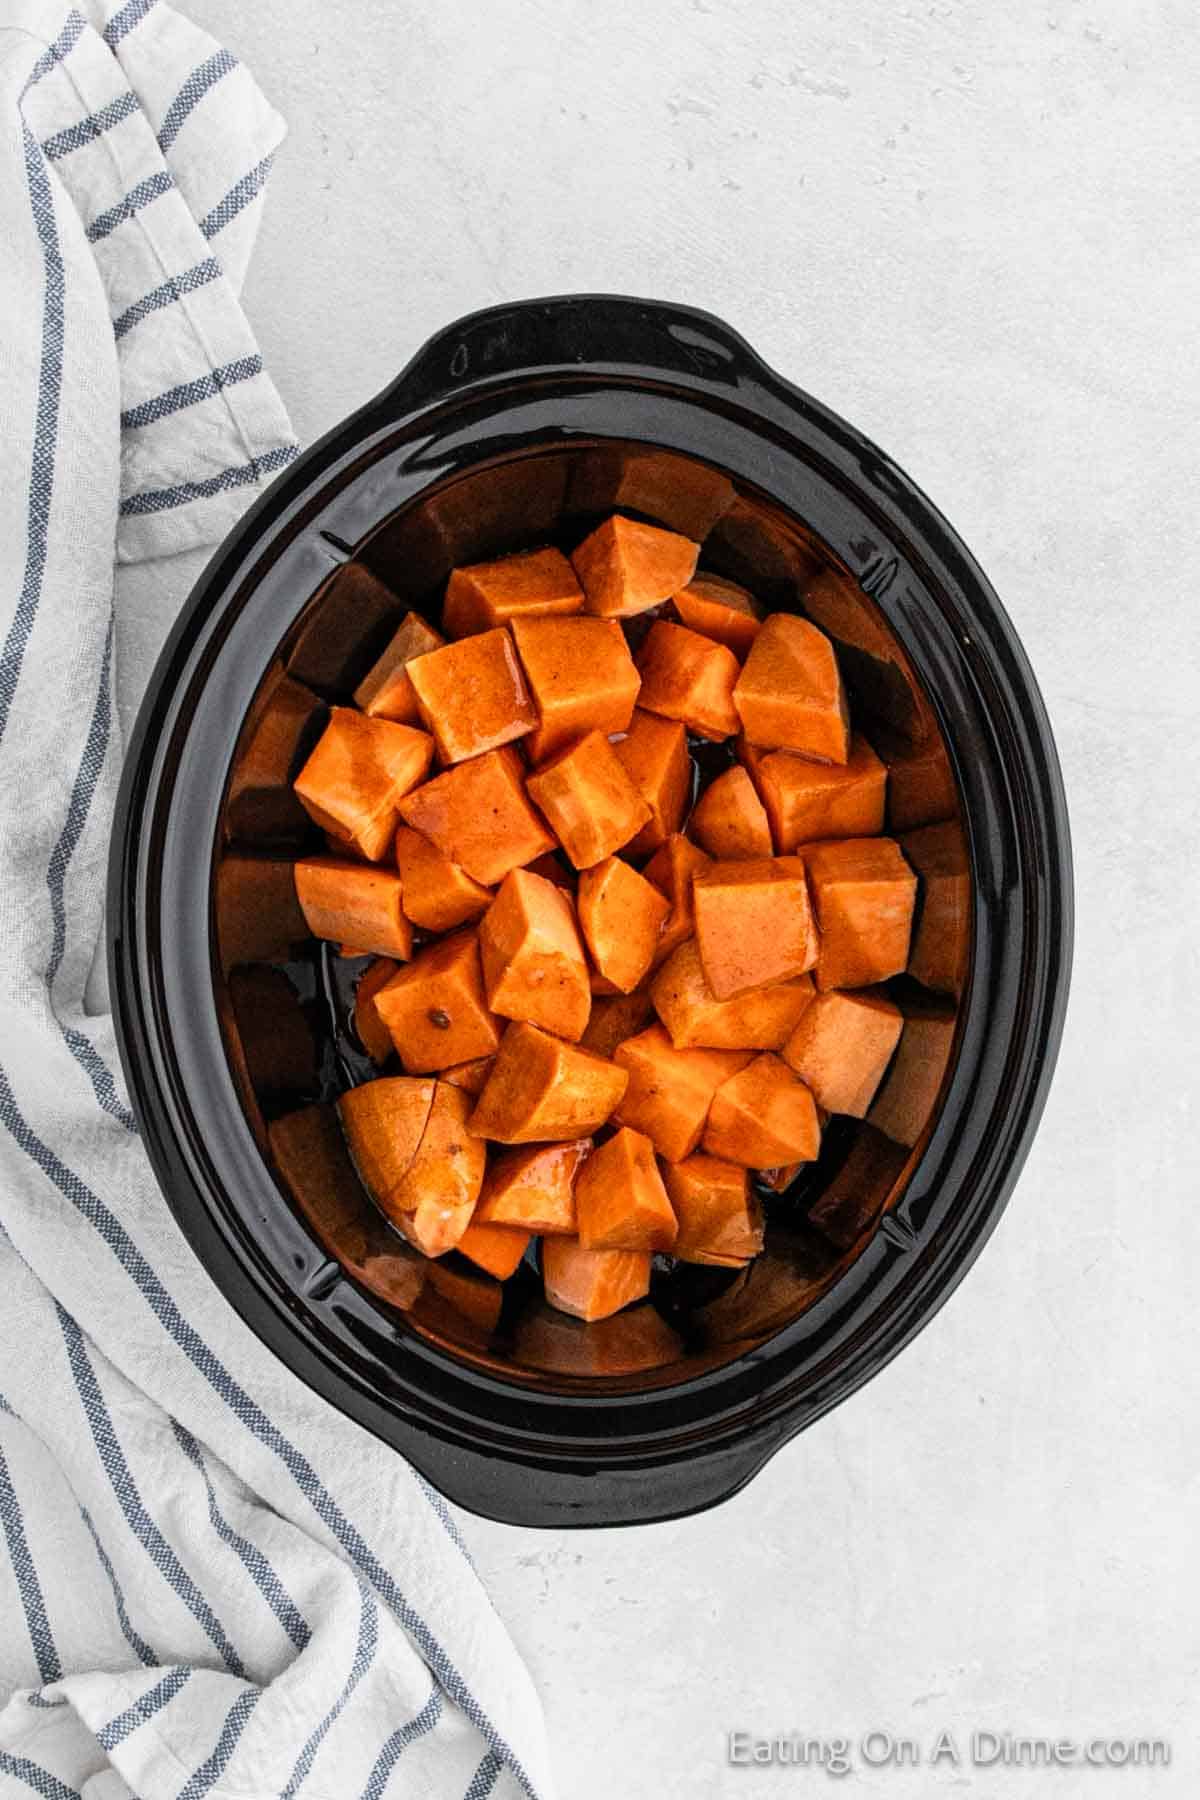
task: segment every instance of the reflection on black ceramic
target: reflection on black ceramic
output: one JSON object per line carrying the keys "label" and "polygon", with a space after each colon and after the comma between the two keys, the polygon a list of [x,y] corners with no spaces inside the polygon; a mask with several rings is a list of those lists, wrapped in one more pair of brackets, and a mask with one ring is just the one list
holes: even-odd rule
{"label": "reflection on black ceramic", "polygon": [[[743,1483],[778,1444],[860,1384],[928,1318],[976,1254],[1008,1193],[1040,1111],[1061,1027],[1070,949],[1069,853],[1060,779],[1039,696],[1009,625],[981,574],[935,511],[871,445],[766,369],[725,326],[681,309],[623,300],[577,299],[520,305],[471,318],[433,341],[392,389],[281,477],[212,563],[166,651],[144,709],[126,780],[112,873],[112,971],[129,1082],[168,1198],[214,1276],[259,1332],[324,1394],[399,1447],[462,1504],[524,1523],[628,1523],[709,1505]],[[817,1163],[767,1195],[767,1249],[742,1273],[658,1264],[648,1302],[587,1327],[546,1307],[532,1268],[502,1287],[456,1255],[428,1264],[395,1236],[363,1193],[341,1143],[331,1100],[373,1071],[348,1022],[358,963],[312,943],[294,901],[289,862],[316,840],[289,787],[331,701],[347,698],[408,608],[436,615],[449,568],[547,540],[569,548],[614,507],[701,539],[703,566],[747,584],[772,607],[805,611],[837,640],[855,720],[889,764],[889,822],[922,882],[908,975],[892,985],[906,1028],[867,1122],[834,1121]]]}

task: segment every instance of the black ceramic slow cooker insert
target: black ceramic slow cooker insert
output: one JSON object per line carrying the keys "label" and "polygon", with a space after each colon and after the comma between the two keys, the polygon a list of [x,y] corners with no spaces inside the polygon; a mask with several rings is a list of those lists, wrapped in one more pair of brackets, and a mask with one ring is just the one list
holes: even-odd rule
{"label": "black ceramic slow cooker insert", "polygon": [[[783,1442],[866,1381],[929,1319],[978,1253],[1011,1189],[1041,1112],[1061,1031],[1072,941],[1069,842],[1061,778],[1042,702],[1016,635],[980,569],[937,510],[873,444],[769,368],[722,322],[681,306],[598,295],[518,303],[471,316],[434,337],[392,386],[286,470],[222,545],[189,600],[154,673],[129,753],[111,854],[110,973],[124,1066],[145,1141],[168,1202],[214,1281],[265,1342],[321,1394],[404,1453],[455,1502],[520,1524],[629,1524],[694,1511],[735,1492]],[[319,1123],[341,1089],[374,1073],[348,1023],[354,983],[364,966],[308,939],[291,888],[291,860],[319,844],[289,787],[332,702],[347,699],[407,609],[437,614],[449,568],[541,543],[571,547],[613,509],[682,531],[702,542],[701,566],[747,584],[768,607],[809,613],[836,639],[855,721],[889,763],[893,835],[939,825],[962,852],[951,956],[923,957],[892,987],[907,1022],[869,1119],[831,1124],[819,1160],[767,1198],[767,1248],[745,1272],[660,1265],[648,1302],[591,1326],[546,1307],[531,1267],[502,1288],[456,1255],[424,1265],[374,1210],[331,1128],[312,1157],[279,1157],[280,1125],[304,1108]]]}

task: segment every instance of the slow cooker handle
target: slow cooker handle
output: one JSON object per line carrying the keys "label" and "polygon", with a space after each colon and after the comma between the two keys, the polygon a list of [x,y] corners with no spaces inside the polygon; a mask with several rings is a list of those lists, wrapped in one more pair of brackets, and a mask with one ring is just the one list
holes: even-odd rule
{"label": "slow cooker handle", "polygon": [[707,313],[672,303],[606,295],[574,295],[512,303],[473,314],[431,338],[376,402],[382,410],[404,413],[477,385],[501,383],[518,373],[524,380],[543,372],[624,374],[641,379],[666,377],[721,389],[761,381],[772,373],[740,335]]}

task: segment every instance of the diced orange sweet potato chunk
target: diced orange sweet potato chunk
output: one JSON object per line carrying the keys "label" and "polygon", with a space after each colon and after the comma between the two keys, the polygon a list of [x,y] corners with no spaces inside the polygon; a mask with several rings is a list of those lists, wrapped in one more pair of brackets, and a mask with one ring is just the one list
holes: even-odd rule
{"label": "diced orange sweet potato chunk", "polygon": [[583,606],[583,594],[569,561],[556,549],[544,548],[456,569],[449,576],[442,619],[447,633],[454,639],[501,626],[516,618],[579,613]]}
{"label": "diced orange sweet potato chunk", "polygon": [[538,710],[538,723],[525,746],[532,762],[539,763],[590,729],[609,734],[628,730],[641,681],[619,623],[587,616],[568,618],[514,619],[511,629],[529,689]]}
{"label": "diced orange sweet potato chunk", "polygon": [[971,894],[966,845],[962,829],[955,819],[911,831],[901,840],[902,852],[919,877],[921,901],[908,962],[909,974],[927,987],[956,995],[960,994],[965,978],[970,930]]}
{"label": "diced orange sweet potato chunk", "polygon": [[714,1094],[703,1138],[703,1148],[708,1154],[753,1168],[769,1168],[785,1163],[815,1160],[820,1148],[820,1126],[812,1092],[777,1055],[768,1052],[760,1055],[722,1085]]}
{"label": "diced orange sweet potato chunk", "polygon": [[425,1128],[415,1155],[389,1200],[388,1215],[407,1240],[429,1257],[441,1256],[457,1245],[471,1221],[486,1170],[486,1144],[466,1127],[472,1099],[458,1088],[438,1080]]}
{"label": "diced orange sweet potato chunk", "polygon": [[431,944],[376,993],[375,1004],[407,1071],[426,1074],[495,1053],[500,1040],[498,1025],[486,1004],[477,934],[466,929]]}
{"label": "diced orange sweet potato chunk", "polygon": [[355,1031],[364,1048],[374,1061],[381,1063],[386,1061],[394,1051],[391,1036],[378,1011],[375,1001],[378,993],[398,970],[398,964],[387,957],[377,957],[362,974],[356,988],[353,1020]]}
{"label": "diced orange sweet potato chunk", "polygon": [[493,1013],[511,1019],[527,1020],[565,1039],[577,1041],[588,1023],[591,1001],[587,964],[570,897],[548,880],[523,869],[509,872],[479,927],[479,942],[488,1004]]}
{"label": "diced orange sweet potato chunk", "polygon": [[626,846],[628,854],[638,857],[656,850],[674,833],[680,831],[690,803],[694,773],[687,746],[686,728],[679,721],[667,719],[639,708],[634,711],[627,734],[614,745],[617,756],[650,810],[650,820]]}
{"label": "diced orange sweet potato chunk", "polygon": [[735,765],[716,777],[699,797],[689,820],[689,832],[712,857],[719,859],[744,859],[770,857],[772,853],[772,837],[767,813],[745,768]]}
{"label": "diced orange sweet potato chunk", "polygon": [[761,747],[791,749],[817,759],[842,764],[849,754],[849,717],[845,693],[833,645],[825,634],[809,621],[790,614],[773,613],[764,621],[737,681],[732,698],[747,738]]}
{"label": "diced orange sweet potato chunk", "polygon": [[863,987],[881,982],[906,969],[917,882],[897,844],[892,839],[878,837],[829,841],[801,847],[820,932],[820,954],[814,974],[819,989]]}
{"label": "diced orange sweet potato chunk", "polygon": [[439,758],[450,765],[508,744],[532,731],[538,719],[510,633],[501,628],[476,634],[411,660],[407,670],[424,724],[433,736]]}
{"label": "diced orange sweet potato chunk", "polygon": [[865,989],[850,992],[832,991],[816,995],[780,1054],[811,1091],[818,1104],[828,1112],[865,1117],[900,1036],[903,1022],[900,1010],[881,990]]}
{"label": "diced orange sweet potato chunk", "polygon": [[951,999],[906,984],[901,1003],[905,1023],[894,1059],[870,1113],[870,1122],[898,1144],[915,1147],[932,1119],[951,1058],[958,1009]]}
{"label": "diced orange sweet potato chunk", "polygon": [[573,552],[571,561],[585,594],[585,610],[609,618],[630,617],[665,602],[693,577],[700,546],[679,534],[616,514],[597,527]]}
{"label": "diced orange sweet potato chunk", "polygon": [[576,869],[590,868],[630,841],[651,816],[648,808],[605,736],[599,731],[591,731],[527,777],[527,792],[542,812]]}
{"label": "diced orange sweet potato chunk", "polygon": [[678,1222],[678,1233],[671,1251],[683,1261],[736,1267],[756,1256],[763,1248],[764,1224],[761,1205],[751,1190],[745,1167],[701,1153],[664,1168],[665,1186]]}
{"label": "diced orange sweet potato chunk", "polygon": [[403,821],[429,838],[444,855],[461,866],[471,878],[487,887],[499,882],[509,871],[556,847],[554,841],[527,798],[520,761],[515,752],[506,747],[457,764],[415,790],[399,804]]}
{"label": "diced orange sweet potato chunk", "polygon": [[587,1250],[571,1238],[547,1237],[542,1246],[542,1267],[547,1301],[560,1310],[587,1321],[606,1318],[649,1293],[651,1255],[645,1250]]}
{"label": "diced orange sweet potato chunk", "polygon": [[403,892],[401,879],[395,872],[370,865],[321,856],[298,860],[295,865],[296,893],[312,935],[324,940],[355,945],[361,953],[371,953],[407,961],[412,951],[412,928],[402,908]]}
{"label": "diced orange sweet potato chunk", "polygon": [[648,1136],[624,1126],[592,1153],[580,1172],[576,1186],[579,1243],[587,1249],[669,1250],[677,1234],[676,1220],[657,1165],[654,1147]]}
{"label": "diced orange sweet potato chunk", "polygon": [[381,656],[355,691],[355,703],[366,715],[416,725],[420,720],[417,698],[407,673],[407,663],[443,646],[445,640],[420,614],[409,611]]}
{"label": "diced orange sweet potato chunk", "polygon": [[811,969],[817,961],[818,948],[803,868],[782,867],[774,858],[718,862],[693,877],[693,903],[697,947],[709,987],[718,999],[728,999],[753,988],[795,978]]}
{"label": "diced orange sweet potato chunk", "polygon": [[767,755],[759,765],[758,784],[777,853],[792,853],[800,843],[829,839],[875,835],[883,831],[888,771],[864,738],[857,735],[852,736],[848,761],[843,765],[816,764],[792,752],[780,751]]}
{"label": "diced orange sweet potato chunk", "polygon": [[626,1039],[641,1031],[654,1014],[650,997],[644,990],[628,994],[619,994],[612,997],[594,998],[588,1026],[580,1041],[582,1046],[601,1056],[611,1059],[618,1045]]}
{"label": "diced orange sweet potato chunk", "polygon": [[701,574],[673,596],[673,604],[683,624],[690,629],[724,644],[741,658],[747,654],[761,626],[762,610],[752,594],[736,583],[711,574]]}
{"label": "diced orange sweet potato chunk", "polygon": [[578,893],[579,922],[598,973],[622,993],[630,993],[650,968],[663,924],[671,908],[661,891],[620,858],[611,857],[581,874]]}
{"label": "diced orange sweet potato chunk", "polygon": [[492,1157],[476,1216],[479,1223],[519,1227],[537,1233],[574,1235],[576,1231],[576,1179],[591,1150],[591,1138],[510,1150]]}
{"label": "diced orange sweet potato chunk", "polygon": [[589,1136],[609,1119],[626,1088],[629,1073],[602,1057],[554,1037],[525,1022],[513,1022],[507,1028],[487,1082],[477,1102],[470,1126],[479,1135],[509,1144],[558,1141]]}
{"label": "diced orange sweet potato chunk", "polygon": [[684,723],[689,730],[711,741],[721,741],[739,731],[739,717],[733,702],[734,689],[741,672],[735,654],[726,646],[664,619],[654,622],[636,659],[642,682],[639,698],[640,708]]}
{"label": "diced orange sweet potato chunk", "polygon": [[656,965],[663,962],[680,944],[694,934],[694,918],[692,884],[696,873],[711,866],[711,859],[682,835],[674,833],[645,867],[644,872],[647,878],[662,890],[670,903],[670,911],[661,932],[655,958]]}
{"label": "diced orange sweet potato chunk", "polygon": [[492,900],[491,890],[476,881],[447,857],[423,834],[405,825],[400,825],[395,833],[394,854],[403,889],[402,903],[405,916],[415,925],[426,931],[443,932],[477,919],[486,911]]}
{"label": "diced orange sweet potato chunk", "polygon": [[439,1071],[439,1078],[461,1088],[465,1092],[476,1098],[485,1085],[494,1057],[486,1056],[462,1062]]}
{"label": "diced orange sweet potato chunk", "polygon": [[795,979],[755,989],[726,1000],[717,1000],[707,982],[694,938],[685,940],[660,967],[651,984],[651,999],[676,1048],[703,1047],[726,1049],[780,1049],[802,1018],[815,992],[810,975],[802,974]]}
{"label": "diced orange sweet potato chunk", "polygon": [[334,707],[324,731],[293,785],[307,812],[322,829],[354,844],[368,861],[381,861],[390,846],[399,801],[422,780],[432,761],[433,743],[427,733],[388,720],[369,718],[348,707]]}
{"label": "diced orange sweet potato chunk", "polygon": [[405,1077],[381,1077],[345,1091],[337,1101],[338,1113],[353,1160],[365,1187],[382,1210],[392,1218],[394,1207],[393,1197],[397,1194],[419,1148],[432,1107],[435,1081]]}
{"label": "diced orange sweet potato chunk", "polygon": [[720,1085],[752,1059],[749,1052],[712,1050],[705,1048],[675,1049],[663,1027],[657,1023],[638,1035],[622,1042],[614,1053],[614,1062],[628,1074],[628,1085],[615,1113],[616,1121],[648,1136],[658,1152],[670,1162],[680,1161],[695,1149],[702,1136],[712,1097]]}
{"label": "diced orange sweet potato chunk", "polygon": [[534,1234],[529,1231],[511,1227],[482,1224],[474,1216],[456,1247],[458,1251],[499,1280],[506,1280],[514,1273],[521,1262]]}

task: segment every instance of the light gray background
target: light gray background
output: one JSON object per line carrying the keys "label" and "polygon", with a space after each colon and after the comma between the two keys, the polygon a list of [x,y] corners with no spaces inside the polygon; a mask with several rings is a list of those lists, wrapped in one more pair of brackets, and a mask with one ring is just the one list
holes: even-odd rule
{"label": "light gray background", "polygon": [[247,61],[290,123],[245,301],[303,441],[323,431],[386,382],[428,334],[464,311],[511,297],[586,288],[678,297],[721,313],[775,364],[885,445],[956,523],[994,579],[1028,647],[1053,715],[1070,794],[1078,868],[1078,949],[1068,1034],[1046,1120],[1009,1211],[975,1271],[920,1340],[857,1398],[778,1456],[746,1493],[707,1517],[631,1533],[539,1534],[466,1521],[480,1567],[542,1687],[570,1800],[824,1792],[827,1777],[724,1767],[724,1729],[931,1735],[941,1725],[1062,1734],[1163,1733],[1175,1748],[1167,1774],[931,1770],[856,1775],[839,1790],[921,1800],[940,1793],[1002,1797],[1196,1793],[1200,1614],[1197,1604],[1197,900],[1198,619],[1196,97],[1200,57],[1192,0],[792,6],[789,0],[392,2],[191,0],[188,10]]}

